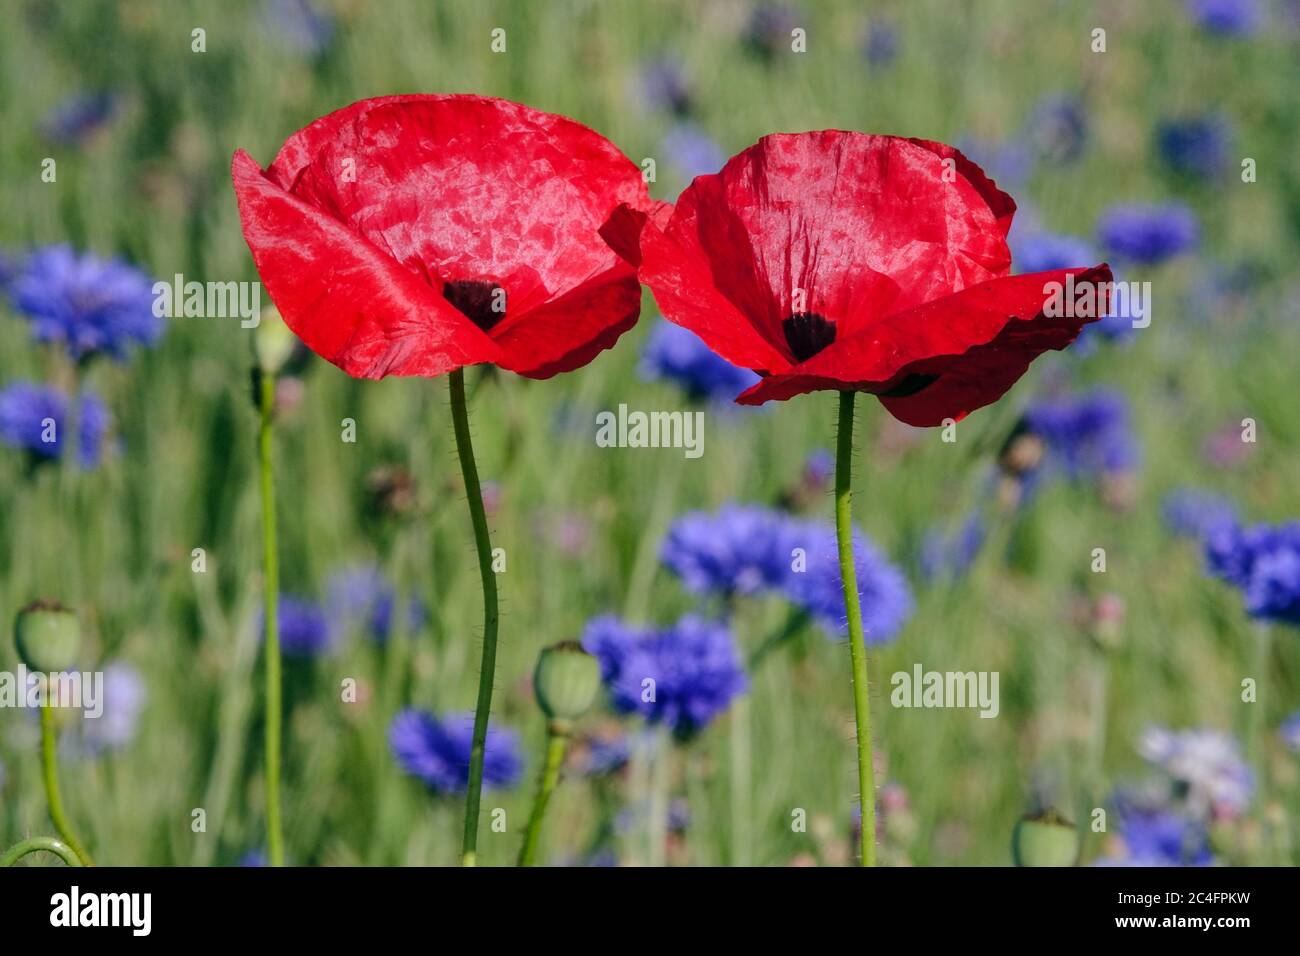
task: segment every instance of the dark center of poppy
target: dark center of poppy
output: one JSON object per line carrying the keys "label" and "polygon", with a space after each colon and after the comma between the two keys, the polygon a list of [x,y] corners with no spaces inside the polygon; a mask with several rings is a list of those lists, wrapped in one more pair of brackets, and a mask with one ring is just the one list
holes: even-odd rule
{"label": "dark center of poppy", "polygon": [[914,373],[906,376],[895,386],[887,391],[876,393],[881,397],[900,398],[909,397],[918,393],[938,379],[938,374],[920,374]]}
{"label": "dark center of poppy", "polygon": [[444,284],[443,297],[486,333],[506,316],[506,293],[503,287],[489,280],[470,279],[449,281]]}
{"label": "dark center of poppy", "polygon": [[803,362],[820,352],[834,341],[836,336],[836,325],[817,313],[796,313],[783,320],[782,325],[786,341],[797,361]]}

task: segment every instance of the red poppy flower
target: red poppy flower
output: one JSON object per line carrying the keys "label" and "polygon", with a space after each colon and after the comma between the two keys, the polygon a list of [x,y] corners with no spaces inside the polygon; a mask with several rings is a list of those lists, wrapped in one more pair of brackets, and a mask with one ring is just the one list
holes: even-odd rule
{"label": "red poppy flower", "polygon": [[[667,318],[694,331],[720,355],[765,377],[736,400],[753,405],[821,389],[874,392],[894,416],[912,425],[936,425],[998,400],[1042,351],[1067,347],[1085,323],[1104,315],[1110,272],[1106,265],[1012,277],[1006,237],[1016,204],[955,148],[932,142],[838,131],[770,135],[730,160],[719,173],[695,178],[666,219],[628,210],[611,220],[606,239],[635,265]],[[1071,291],[1103,298],[1081,309],[1065,299]]]}
{"label": "red poppy flower", "polygon": [[574,121],[507,101],[468,95],[411,95],[366,99],[317,120],[289,138],[265,172],[242,149],[234,155],[232,172],[245,236],[262,279],[286,323],[309,347],[353,376],[438,375],[468,364],[491,362],[528,377],[543,378],[584,365],[636,323],[641,294],[634,270],[601,239],[599,230],[621,204],[637,212],[652,208],[639,169],[605,138]]}

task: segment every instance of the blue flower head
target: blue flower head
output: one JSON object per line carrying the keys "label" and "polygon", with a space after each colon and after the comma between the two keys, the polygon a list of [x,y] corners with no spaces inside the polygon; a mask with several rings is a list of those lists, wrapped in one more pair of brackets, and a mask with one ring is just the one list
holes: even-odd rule
{"label": "blue flower head", "polygon": [[[397,602],[396,590],[375,565],[364,565],[339,570],[331,576],[327,585],[328,603],[331,618],[348,626],[360,626],[369,637],[379,643],[387,641],[393,629],[393,615]],[[428,620],[427,607],[415,597],[406,604],[406,626],[411,631],[418,631]]]}
{"label": "blue flower head", "polygon": [[[782,590],[791,602],[807,611],[818,624],[831,634],[847,637],[847,614],[839,563],[837,535],[833,526],[819,522],[791,520],[786,539],[786,575]],[[854,556],[865,643],[880,644],[893,640],[913,611],[911,591],[904,576],[862,532],[855,528],[853,532]],[[803,554],[790,559],[791,550],[798,548]]]}
{"label": "blue flower head", "polygon": [[[474,714],[460,713],[440,718],[423,711],[408,708],[397,715],[390,726],[389,741],[395,759],[404,772],[421,780],[431,791],[441,794],[464,793],[468,787],[469,767],[473,738]],[[523,766],[518,737],[513,731],[489,725],[485,743],[483,781],[484,788],[499,788],[513,786],[521,778]]]}
{"label": "blue flower head", "polygon": [[1200,823],[1177,812],[1161,809],[1135,809],[1121,812],[1117,829],[1124,845],[1124,853],[1121,857],[1104,860],[1104,865],[1154,867],[1207,866],[1213,862],[1206,830]]}
{"label": "blue flower head", "polygon": [[1252,35],[1260,28],[1262,17],[1257,0],[1187,0],[1187,9],[1197,25],[1208,32],[1221,37],[1240,37]]}
{"label": "blue flower head", "polygon": [[[314,658],[330,652],[336,643],[337,632],[330,617],[322,607],[306,599],[281,593],[277,610],[279,638],[282,652],[288,658]],[[265,633],[265,622],[259,613],[258,628],[259,633]]]}
{"label": "blue flower head", "polygon": [[954,531],[936,527],[927,532],[920,549],[920,571],[926,579],[956,578],[969,569],[982,548],[986,534],[985,525],[979,513],[975,511]]}
{"label": "blue flower head", "polygon": [[1053,94],[1045,97],[1036,104],[1026,121],[1025,136],[1040,157],[1054,163],[1068,163],[1077,160],[1082,154],[1086,144],[1088,129],[1087,114],[1079,97]]}
{"label": "blue flower head", "polygon": [[873,19],[868,26],[863,46],[863,54],[870,66],[878,68],[890,65],[896,60],[899,50],[899,36],[897,28],[891,21],[880,19]]}
{"label": "blue flower head", "polygon": [[1276,525],[1258,525],[1245,529],[1234,524],[1215,528],[1205,539],[1206,561],[1211,574],[1242,590],[1246,612],[1254,618],[1300,626],[1300,520]]}
{"label": "blue flower head", "polygon": [[679,60],[665,56],[656,58],[643,65],[640,76],[642,96],[651,109],[667,111],[680,118],[688,115],[692,109],[691,93]]}
{"label": "blue flower head", "polygon": [[763,506],[728,504],[715,513],[690,512],[673,522],[661,547],[660,560],[692,591],[726,596],[755,594],[781,588],[790,572],[792,545],[787,546],[790,518],[781,512]]}
{"label": "blue flower head", "polygon": [[135,668],[126,662],[116,661],[105,666],[103,673],[103,710],[99,717],[82,717],[82,740],[87,752],[97,754],[122,748],[134,738],[142,711],[147,699],[147,690],[143,679]]}
{"label": "blue flower head", "polygon": [[590,621],[581,639],[585,649],[599,660],[603,680],[615,708],[625,713],[639,713],[650,723],[666,725],[681,739],[699,732],[727,708],[732,700],[747,689],[748,682],[731,632],[726,625],[688,614],[669,628],[661,630],[634,628],[608,615]]}
{"label": "blue flower head", "polygon": [[1237,508],[1232,501],[1223,496],[1190,488],[1181,488],[1173,491],[1163,500],[1162,513],[1166,526],[1176,535],[1198,539],[1206,539],[1222,531],[1235,528],[1237,524]]}
{"label": "blue flower head", "polygon": [[692,400],[728,403],[760,379],[756,373],[733,365],[713,351],[693,331],[666,321],[661,321],[653,329],[647,341],[639,368],[642,379],[668,381],[678,385]]}
{"label": "blue flower head", "polygon": [[662,150],[669,164],[684,180],[689,181],[700,175],[715,173],[722,168],[727,158],[721,147],[701,129],[693,124],[682,122],[671,127],[664,136]]}
{"label": "blue flower head", "polygon": [[1224,171],[1229,161],[1230,137],[1226,122],[1218,115],[1204,115],[1162,122],[1156,129],[1156,144],[1162,160],[1169,169],[1179,174],[1201,179],[1210,179]]}
{"label": "blue flower head", "polygon": [[1300,754],[1300,711],[1297,711],[1284,719],[1279,728],[1279,732],[1286,747],[1294,753]]}
{"label": "blue flower head", "polygon": [[1098,226],[1099,243],[1115,258],[1142,266],[1153,266],[1192,249],[1199,240],[1199,225],[1191,209],[1179,202],[1161,205],[1139,204],[1122,204],[1113,206],[1104,212]]}
{"label": "blue flower head", "polygon": [[8,292],[16,308],[30,319],[36,341],[61,343],[74,359],[83,359],[102,352],[122,360],[136,344],[152,344],[162,333],[163,320],[154,314],[153,283],[145,273],[118,260],[104,260],[89,254],[79,256],[67,245],[57,245],[38,250],[27,257],[19,274],[12,281]]}
{"label": "blue flower head", "polygon": [[[56,459],[62,456],[68,445],[66,440],[71,402],[65,394],[53,388],[26,382],[17,382],[0,390],[0,442],[11,447],[25,450],[42,459]],[[87,393],[81,396],[71,410],[75,434],[76,458],[81,468],[92,468],[101,461],[105,436],[110,425],[110,417],[107,409],[97,397]]]}
{"label": "blue flower head", "polygon": [[1072,479],[1132,471],[1136,467],[1139,457],[1137,441],[1130,424],[1128,402],[1120,393],[1098,389],[1081,396],[1042,400],[1030,406],[1023,416],[1022,425],[1045,443],[1049,463]]}
{"label": "blue flower head", "polygon": [[1174,732],[1155,725],[1144,732],[1139,743],[1139,752],[1148,762],[1162,770],[1176,785],[1189,810],[1198,818],[1208,818],[1212,811],[1220,810],[1240,813],[1248,807],[1253,795],[1253,776],[1234,737],[1228,733],[1212,729],[1192,729]]}
{"label": "blue flower head", "polygon": [[62,101],[47,114],[41,124],[42,133],[50,140],[63,145],[75,145],[83,142],[110,122],[119,110],[119,99],[108,92],[74,93]]}
{"label": "blue flower head", "polygon": [[274,34],[295,50],[307,55],[318,55],[327,47],[334,34],[334,23],[331,17],[309,0],[267,0],[264,10],[264,19]]}

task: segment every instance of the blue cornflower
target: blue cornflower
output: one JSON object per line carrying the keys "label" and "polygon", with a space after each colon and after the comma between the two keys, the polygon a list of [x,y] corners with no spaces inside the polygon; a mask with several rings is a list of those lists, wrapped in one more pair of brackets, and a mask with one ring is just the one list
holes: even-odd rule
{"label": "blue cornflower", "polygon": [[309,0],[268,0],[264,9],[264,18],[273,33],[282,39],[290,46],[304,54],[315,55],[323,51],[328,45],[334,33],[334,21]]}
{"label": "blue cornflower", "polygon": [[791,50],[792,32],[798,25],[796,13],[789,7],[775,3],[762,3],[753,9],[743,35],[745,46],[762,59],[770,62],[780,53]]}
{"label": "blue cornflower", "polygon": [[[835,529],[825,522],[792,520],[782,546],[787,571],[782,590],[791,602],[807,611],[818,624],[832,634],[847,637],[847,616]],[[912,613],[913,603],[910,589],[904,576],[862,532],[854,528],[853,545],[865,643],[870,645],[884,643],[894,638]],[[790,559],[791,549],[803,551]]]}
{"label": "blue cornflower", "polygon": [[954,533],[941,528],[934,528],[927,532],[920,549],[919,561],[922,574],[926,579],[956,578],[970,568],[983,545],[986,535],[986,527],[978,512],[971,514]]}
{"label": "blue cornflower", "polygon": [[1128,402],[1120,393],[1098,389],[1081,396],[1041,400],[1031,405],[1024,414],[1022,424],[1028,432],[1039,437],[1045,445],[1048,463],[1072,479],[1127,472],[1135,469],[1139,456],[1137,441],[1130,424]]}
{"label": "blue cornflower", "polygon": [[1054,163],[1068,163],[1077,160],[1085,149],[1088,129],[1087,114],[1079,97],[1055,94],[1044,97],[1037,103],[1026,120],[1024,138],[1033,145],[1035,152],[1041,157]]}
{"label": "blue cornflower", "polygon": [[742,392],[760,380],[756,373],[733,365],[713,351],[693,331],[666,321],[660,321],[650,334],[640,364],[640,373],[644,379],[671,381],[683,389],[691,399],[729,403]]}
{"label": "blue cornflower", "polygon": [[869,22],[863,47],[863,54],[871,67],[882,67],[894,63],[899,51],[899,37],[897,27],[890,21],[876,19]]}
{"label": "blue cornflower", "polygon": [[1211,729],[1194,729],[1175,732],[1156,726],[1144,731],[1137,748],[1144,759],[1161,769],[1177,786],[1191,811],[1199,818],[1207,818],[1212,810],[1242,812],[1249,805],[1253,791],[1253,774],[1242,757],[1237,741],[1228,733]]}
{"label": "blue cornflower", "polygon": [[826,448],[819,448],[812,451],[805,460],[803,476],[806,484],[813,487],[823,487],[833,480],[836,466],[835,455]]}
{"label": "blue cornflower", "polygon": [[641,69],[641,92],[650,109],[663,110],[683,118],[690,113],[693,105],[690,90],[680,63],[676,58],[665,56],[648,61]]}
{"label": "blue cornflower", "polygon": [[1227,529],[1235,527],[1237,523],[1237,507],[1231,500],[1221,495],[1190,488],[1181,488],[1173,491],[1163,500],[1162,513],[1166,526],[1176,535],[1201,539],[1205,539]]}
{"label": "blue cornflower", "polygon": [[717,593],[725,596],[754,594],[781,588],[790,574],[793,544],[789,544],[790,518],[783,513],[763,506],[727,504],[715,513],[698,511],[687,513],[672,523],[660,550],[661,561],[692,591],[699,593]]}
{"label": "blue cornflower", "polygon": [[267,851],[263,848],[255,848],[247,851],[241,856],[237,865],[242,868],[258,868],[269,867],[269,857]]}
{"label": "blue cornflower", "polygon": [[1126,811],[1120,814],[1118,832],[1124,844],[1124,855],[1100,861],[1102,865],[1155,867],[1208,866],[1213,862],[1206,830],[1200,823],[1174,811],[1159,809]]}
{"label": "blue cornflower", "polygon": [[[1091,242],[1079,237],[1048,232],[1041,229],[1018,230],[1013,227],[1009,240],[1017,275],[1087,266],[1097,263],[1101,257]],[[1080,345],[1085,345],[1092,335],[1099,334],[1107,340],[1118,341],[1129,339],[1134,332],[1133,320],[1142,316],[1118,314],[1113,307],[1116,303],[1112,300],[1112,311],[1098,321],[1083,326]],[[1113,278],[1117,284],[1120,280],[1117,273]],[[1149,306],[1143,303],[1144,310]]]}
{"label": "blue cornflower", "polygon": [[1258,525],[1244,529],[1235,525],[1216,528],[1204,541],[1207,563],[1211,574],[1242,590],[1246,612],[1256,619],[1300,625],[1300,520],[1276,525]]}
{"label": "blue cornflower", "polygon": [[[65,440],[70,402],[65,394],[53,388],[26,382],[16,382],[0,390],[0,441],[9,446],[26,450],[44,459],[60,458],[67,445]],[[107,409],[99,399],[90,393],[84,393],[72,408],[77,461],[83,468],[92,468],[100,462],[110,419]]]}
{"label": "blue cornflower", "polygon": [[32,321],[34,336],[38,341],[62,343],[73,358],[80,359],[103,352],[121,360],[135,344],[152,344],[162,333],[163,320],[154,314],[153,283],[145,273],[119,260],[105,260],[89,254],[79,256],[67,245],[56,245],[37,250],[25,258],[21,272],[11,282],[9,293],[16,309],[26,314]]}
{"label": "blue cornflower", "polygon": [[1187,0],[1187,9],[1197,24],[1208,32],[1223,37],[1249,36],[1258,30],[1262,19],[1260,8],[1255,0]]}
{"label": "blue cornflower", "polygon": [[[460,713],[439,718],[430,713],[408,708],[397,715],[390,726],[389,741],[394,757],[404,772],[421,780],[435,793],[446,794],[464,793],[468,786],[469,767],[473,735],[474,714]],[[485,743],[483,781],[484,788],[510,787],[522,776],[523,764],[518,737],[514,731],[489,725]]]}
{"label": "blue cornflower", "polygon": [[[328,604],[331,617],[350,626],[361,625],[370,638],[380,643],[386,642],[392,632],[394,611],[397,601],[396,590],[386,579],[378,567],[370,565],[340,569],[330,577],[326,590],[329,595]],[[407,626],[410,631],[418,631],[428,619],[428,611],[424,604],[413,597],[407,604]]]}
{"label": "blue cornflower", "polygon": [[669,164],[684,179],[689,181],[700,175],[715,173],[720,170],[728,158],[720,146],[700,128],[690,123],[677,123],[668,130],[662,142],[662,149]]}
{"label": "blue cornflower", "polygon": [[1182,203],[1169,203],[1162,205],[1140,204],[1119,204],[1112,206],[1103,214],[1098,226],[1099,243],[1114,257],[1140,265],[1154,265],[1192,249],[1199,240],[1199,227],[1193,211]]}
{"label": "blue cornflower", "polygon": [[963,136],[956,145],[962,153],[1005,187],[1020,185],[1027,179],[1034,165],[1033,147],[1027,141],[1017,138],[1000,142]]}
{"label": "blue cornflower", "polygon": [[1294,753],[1300,754],[1300,710],[1284,719],[1279,728],[1279,732],[1286,747]]}
{"label": "blue cornflower", "polygon": [[75,93],[62,101],[47,114],[41,124],[41,129],[46,138],[63,145],[74,145],[84,141],[112,120],[119,108],[119,98],[106,92]]}
{"label": "blue cornflower", "polygon": [[96,754],[124,747],[134,738],[141,713],[147,701],[147,690],[143,679],[135,668],[127,662],[115,661],[105,667],[103,673],[103,712],[97,719],[87,716],[82,719],[82,740],[87,751]]}
{"label": "blue cornflower", "polygon": [[[302,658],[317,657],[332,650],[337,639],[337,632],[330,617],[322,607],[309,600],[291,595],[280,594],[278,608],[278,626],[281,649],[285,657]],[[265,633],[264,620],[259,614],[258,632]]]}
{"label": "blue cornflower", "polygon": [[747,690],[748,682],[731,632],[725,624],[689,615],[663,630],[631,627],[609,615],[591,620],[582,637],[583,647],[599,659],[603,679],[615,708],[626,713],[640,713],[648,722],[669,727],[681,739],[701,730],[728,707],[733,699]]}
{"label": "blue cornflower", "polygon": [[1155,135],[1157,148],[1164,163],[1176,173],[1208,180],[1222,172],[1229,162],[1230,136],[1226,122],[1220,116],[1207,115],[1166,121],[1157,126]]}

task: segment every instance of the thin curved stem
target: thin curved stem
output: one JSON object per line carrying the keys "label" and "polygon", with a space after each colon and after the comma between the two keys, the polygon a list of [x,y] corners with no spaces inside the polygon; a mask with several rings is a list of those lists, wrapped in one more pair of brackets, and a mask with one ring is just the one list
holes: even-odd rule
{"label": "thin curved stem", "polygon": [[567,743],[567,734],[548,729],[548,734],[544,766],[517,864],[523,868],[535,865],[536,853],[540,835],[542,821],[551,796],[557,785]]}
{"label": "thin curved stem", "polygon": [[81,859],[66,843],[51,837],[33,837],[20,842],[9,848],[0,858],[0,868],[11,867],[24,857],[32,853],[44,851],[57,856],[68,866],[75,867],[83,866]]}
{"label": "thin curved stem", "polygon": [[259,406],[260,416],[259,449],[260,485],[263,536],[265,694],[266,698],[265,731],[265,760],[268,863],[275,868],[284,865],[284,855],[280,794],[282,726],[282,673],[278,621],[279,576],[273,462],[272,426],[275,395],[275,376],[262,370],[259,374]]}
{"label": "thin curved stem", "polygon": [[472,522],[484,599],[483,645],[469,768],[463,841],[462,866],[475,866],[485,747],[494,682],[499,612],[495,575],[492,565],[491,547],[481,489],[470,434],[463,371],[458,369],[449,375],[449,383],[454,434]]}
{"label": "thin curved stem", "polygon": [[868,672],[853,548],[851,505],[851,473],[855,392],[847,390],[840,393],[835,486],[835,514],[840,566],[846,611],[852,670],[861,817],[861,866],[874,866],[876,861],[875,793],[874,788],[869,703]]}
{"label": "thin curved stem", "polygon": [[56,737],[53,720],[53,708],[47,700],[40,708],[43,776],[50,817],[57,831],[67,845],[86,866],[94,866],[93,859],[72,831],[61,798],[57,773]]}

